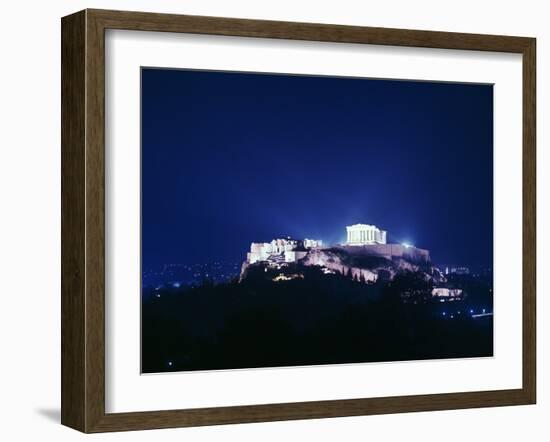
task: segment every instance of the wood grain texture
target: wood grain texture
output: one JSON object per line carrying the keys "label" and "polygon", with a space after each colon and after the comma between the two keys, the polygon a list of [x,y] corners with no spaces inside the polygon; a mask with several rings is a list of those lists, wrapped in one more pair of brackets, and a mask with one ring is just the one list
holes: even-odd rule
{"label": "wood grain texture", "polygon": [[85,319],[87,324],[86,331],[86,400],[86,432],[90,431],[98,425],[105,413],[105,83],[105,71],[104,28],[101,21],[90,19],[90,13],[86,11],[87,16],[86,25],[86,102],[87,106],[86,121],[86,219],[86,308]]}
{"label": "wood grain texture", "polygon": [[202,34],[239,36],[250,37],[367,44],[454,49],[509,52],[521,52],[531,39],[522,37],[473,34],[369,27],[259,20],[149,13],[120,11],[88,10],[94,19],[101,21],[106,29],[121,29],[166,32],[178,32]]}
{"label": "wood grain texture", "polygon": [[61,369],[62,378],[61,423],[80,430],[84,428],[86,398],[85,393],[85,299],[85,194],[84,190],[85,170],[84,152],[85,148],[85,63],[83,50],[85,38],[85,12],[80,12],[64,18],[62,29],[62,107],[61,208],[62,254],[61,273],[62,280],[61,315],[62,322],[61,345],[62,354]]}
{"label": "wood grain texture", "polygon": [[531,39],[523,52],[523,388],[530,399],[531,403],[536,403],[536,43],[535,39]]}
{"label": "wood grain texture", "polygon": [[[114,431],[344,416],[528,404],[534,403],[536,398],[535,247],[536,240],[535,75],[535,40],[531,38],[315,24],[98,10],[85,10],[62,19],[62,423],[84,432]],[[105,123],[105,60],[104,35],[106,29],[118,29],[206,34],[285,39],[522,53],[523,57],[523,214],[524,231],[523,258],[523,385],[521,389],[342,400],[110,414],[105,413]]]}

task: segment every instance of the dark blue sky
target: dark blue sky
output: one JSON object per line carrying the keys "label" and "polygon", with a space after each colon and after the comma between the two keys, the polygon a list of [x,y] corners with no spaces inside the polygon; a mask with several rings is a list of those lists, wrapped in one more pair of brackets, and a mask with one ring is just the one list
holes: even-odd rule
{"label": "dark blue sky", "polygon": [[431,251],[433,262],[492,266],[493,198],[493,88],[489,85],[445,83],[155,69],[142,69],[142,257],[144,269],[167,263],[190,263],[243,260],[250,243],[284,236],[319,238],[329,242],[344,241],[346,224],[371,223],[387,230],[391,242],[407,241]]}

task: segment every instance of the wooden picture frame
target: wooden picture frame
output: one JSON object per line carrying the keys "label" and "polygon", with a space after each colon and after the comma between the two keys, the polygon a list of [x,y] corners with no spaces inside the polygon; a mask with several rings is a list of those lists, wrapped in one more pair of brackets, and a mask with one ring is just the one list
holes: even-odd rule
{"label": "wooden picture frame", "polygon": [[[316,24],[100,10],[85,10],[62,18],[62,409],[61,416],[62,424],[84,432],[97,432],[300,419],[530,404],[536,401],[536,312],[535,308],[536,256],[535,60],[536,42],[534,38]],[[105,29],[154,31],[382,45],[517,53],[523,56],[523,358],[523,386],[519,389],[323,401],[123,413],[105,413],[105,177]]]}

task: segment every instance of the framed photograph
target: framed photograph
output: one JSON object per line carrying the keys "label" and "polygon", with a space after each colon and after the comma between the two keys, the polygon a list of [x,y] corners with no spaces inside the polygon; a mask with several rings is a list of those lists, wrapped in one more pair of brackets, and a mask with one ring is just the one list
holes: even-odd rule
{"label": "framed photograph", "polygon": [[536,401],[535,244],[535,42],[534,38],[97,10],[87,10],[62,18],[62,423],[84,432],[97,432],[530,404]]}

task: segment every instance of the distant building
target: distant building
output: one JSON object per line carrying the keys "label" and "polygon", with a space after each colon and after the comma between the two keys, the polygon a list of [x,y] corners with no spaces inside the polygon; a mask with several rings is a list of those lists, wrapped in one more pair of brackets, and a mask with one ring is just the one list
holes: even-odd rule
{"label": "distant building", "polygon": [[445,275],[450,275],[454,274],[459,275],[469,275],[470,273],[470,268],[465,266],[456,266],[446,265],[445,268],[445,272],[444,270]]}
{"label": "distant building", "polygon": [[438,287],[434,287],[431,292],[432,298],[438,298],[441,302],[448,301],[460,300],[463,296],[463,290],[461,289],[454,288]]}
{"label": "distant building", "polygon": [[318,240],[308,239],[307,238],[303,240],[303,244],[304,248],[309,249],[316,248],[320,248],[323,246],[323,242],[322,240]]}
{"label": "distant building", "polygon": [[322,241],[309,239],[301,240],[297,240],[289,238],[275,239],[268,243],[251,243],[250,252],[247,253],[247,263],[251,264],[262,261],[271,261],[276,263],[280,263],[284,262],[288,263],[295,262],[303,258],[307,255],[307,251],[314,248],[318,248],[322,246]]}
{"label": "distant building", "polygon": [[387,242],[386,238],[387,232],[373,225],[361,224],[356,224],[346,227],[347,233],[347,238],[346,245],[354,246],[358,246],[376,244],[386,244]]}
{"label": "distant building", "polygon": [[276,282],[284,281],[288,281],[296,279],[303,279],[303,275],[301,274],[294,274],[286,275],[282,273],[280,273],[280,274],[273,278],[272,280]]}

